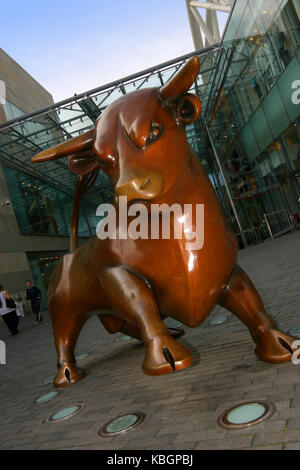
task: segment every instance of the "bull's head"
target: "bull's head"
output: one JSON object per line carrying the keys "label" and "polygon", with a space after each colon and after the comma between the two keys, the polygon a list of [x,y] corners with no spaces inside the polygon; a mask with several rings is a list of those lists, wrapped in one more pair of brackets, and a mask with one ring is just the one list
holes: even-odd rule
{"label": "bull's head", "polygon": [[172,79],[160,88],[151,88],[138,90],[122,97],[111,104],[97,120],[93,129],[79,136],[40,153],[33,158],[33,162],[43,162],[68,156],[69,169],[81,176],[90,173],[101,167],[110,178],[115,188],[116,196],[127,196],[128,200],[157,200],[171,188],[187,163],[188,145],[185,133],[185,126],[192,123],[199,117],[201,110],[201,103],[198,97],[187,92],[195,80],[199,71],[200,65],[199,59],[195,56],[188,61]]}

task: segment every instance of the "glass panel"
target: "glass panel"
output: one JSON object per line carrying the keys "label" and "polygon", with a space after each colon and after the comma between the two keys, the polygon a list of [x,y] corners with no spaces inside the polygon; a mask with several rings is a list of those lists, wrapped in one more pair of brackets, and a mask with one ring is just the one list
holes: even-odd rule
{"label": "glass panel", "polygon": [[[70,225],[73,203],[73,196],[58,190],[33,177],[21,173],[7,167],[3,167],[12,202],[21,233],[26,234],[31,234],[61,236],[68,236],[70,232]],[[95,215],[97,206],[96,203],[83,200],[81,213],[79,219],[79,232],[80,236],[90,236],[94,227],[89,226],[87,219],[89,213]],[[70,173],[68,169],[63,171]]]}
{"label": "glass panel", "polygon": [[239,29],[238,28],[243,15],[248,2],[248,0],[238,0],[235,4],[234,10],[233,10],[230,21],[233,23],[235,30]]}
{"label": "glass panel", "polygon": [[236,37],[239,38],[247,38],[257,33],[257,28],[251,9],[247,6],[244,12],[242,19],[238,28]]}
{"label": "glass panel", "polygon": [[300,124],[293,123],[282,133],[283,140],[287,154],[293,169],[299,172],[300,168]]}
{"label": "glass panel", "polygon": [[241,134],[241,138],[248,157],[250,161],[254,160],[259,154],[260,153],[258,145],[256,140],[255,135],[250,124],[246,124],[248,125],[243,129],[243,131]]}
{"label": "glass panel", "polygon": [[272,133],[274,138],[277,138],[281,131],[288,126],[289,122],[289,118],[284,106],[282,99],[277,86],[275,86],[272,90],[270,94],[265,98],[263,105],[264,110],[269,122]]}
{"label": "glass panel", "polygon": [[259,33],[265,33],[268,29],[274,18],[274,16],[278,9],[281,3],[281,0],[249,0],[249,6],[253,14]]}
{"label": "glass panel", "polygon": [[[297,59],[295,57],[287,68],[285,72],[278,81],[277,85],[283,100],[286,109],[290,119],[290,121],[294,121],[300,114],[300,100],[298,100],[298,96],[300,98],[300,81],[299,83],[299,87],[295,87],[297,86],[296,80],[300,80],[300,65]],[[287,126],[281,126],[281,132],[285,127]]]}
{"label": "glass panel", "polygon": [[253,116],[251,120],[251,124],[259,146],[261,150],[264,150],[267,145],[272,142],[273,138],[267,121],[266,117],[262,108],[259,108],[255,113]]}

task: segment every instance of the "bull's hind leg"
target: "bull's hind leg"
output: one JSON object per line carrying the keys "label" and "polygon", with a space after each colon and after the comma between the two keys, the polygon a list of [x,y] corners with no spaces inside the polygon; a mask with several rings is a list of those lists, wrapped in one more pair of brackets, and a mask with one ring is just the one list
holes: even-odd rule
{"label": "bull's hind leg", "polygon": [[101,279],[103,283],[107,301],[110,303],[111,307],[126,323],[122,324],[122,332],[129,332],[130,328],[133,337],[138,331],[147,349],[145,358],[143,362],[143,371],[150,375],[159,375],[168,373],[174,370],[182,369],[192,364],[193,358],[191,354],[187,349],[172,338],[167,328],[161,319],[155,298],[151,289],[142,278],[120,267],[103,269]]}
{"label": "bull's hind leg", "polygon": [[[109,333],[115,333],[119,332],[129,336],[142,342],[141,334],[138,328],[134,325],[125,320],[115,317],[111,315],[103,314],[98,316],[101,322],[105,328]],[[185,334],[184,330],[180,328],[167,328],[172,338],[179,338]]]}
{"label": "bull's hind leg", "polygon": [[108,332],[113,334],[119,332],[127,335],[138,340],[142,341],[139,329],[134,325],[120,318],[106,314],[98,315],[101,322],[105,328]]}
{"label": "bull's hind leg", "polygon": [[267,362],[278,363],[289,362],[293,353],[292,343],[297,339],[284,333],[277,329],[275,322],[267,315],[260,297],[254,286],[246,273],[238,265],[233,272],[230,279],[225,293],[219,304],[234,314],[247,326],[254,341],[257,345],[255,351],[258,358]]}
{"label": "bull's hind leg", "polygon": [[63,387],[78,381],[85,377],[85,373],[77,367],[74,354],[75,345],[79,334],[87,318],[84,314],[79,315],[61,307],[59,310],[50,310],[57,356],[57,360],[58,372],[53,382],[53,383],[56,388]]}

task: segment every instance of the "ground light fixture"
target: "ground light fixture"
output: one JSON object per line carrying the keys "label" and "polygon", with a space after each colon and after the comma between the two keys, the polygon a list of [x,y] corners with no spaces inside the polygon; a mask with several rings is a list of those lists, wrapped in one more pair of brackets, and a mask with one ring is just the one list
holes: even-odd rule
{"label": "ground light fixture", "polygon": [[259,401],[254,401],[242,403],[236,405],[228,409],[220,415],[217,422],[220,427],[230,430],[236,430],[248,428],[257,425],[261,423],[272,416],[276,410],[275,406],[272,402],[257,400]]}
{"label": "ground light fixture", "polygon": [[56,397],[56,396],[58,393],[57,391],[53,391],[51,392],[50,392],[41,396],[34,401],[39,404],[41,403],[44,403],[49,401]]}
{"label": "ground light fixture", "polygon": [[45,420],[45,422],[50,423],[54,423],[69,419],[70,418],[79,413],[83,408],[83,404],[77,404],[64,408],[55,413]]}
{"label": "ground light fixture", "polygon": [[292,335],[299,335],[300,337],[300,326],[295,326],[297,327],[293,327],[287,330],[288,333]]}
{"label": "ground light fixture", "polygon": [[83,354],[80,355],[75,357],[75,360],[78,361],[83,359],[89,356],[89,354],[87,353]]}
{"label": "ground light fixture", "polygon": [[121,337],[116,340],[118,342],[128,341],[128,340],[132,339],[132,337],[125,335]]}
{"label": "ground light fixture", "polygon": [[111,437],[122,434],[131,430],[135,428],[141,424],[145,419],[146,415],[141,412],[135,412],[127,414],[123,415],[120,415],[112,420],[103,425],[98,431],[98,436],[103,437]]}
{"label": "ground light fixture", "polygon": [[213,326],[221,324],[228,320],[231,316],[231,314],[226,312],[222,312],[213,316],[209,323]]}

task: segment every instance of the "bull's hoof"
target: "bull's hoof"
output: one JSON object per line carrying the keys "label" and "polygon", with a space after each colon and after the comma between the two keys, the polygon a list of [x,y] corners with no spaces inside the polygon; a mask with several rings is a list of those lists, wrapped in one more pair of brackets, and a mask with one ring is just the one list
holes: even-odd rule
{"label": "bull's hoof", "polygon": [[298,338],[293,337],[284,333],[279,330],[273,328],[267,331],[266,331],[258,338],[257,345],[255,352],[258,358],[266,362],[275,363],[273,364],[281,363],[290,362],[294,351],[293,344]]}
{"label": "bull's hoof", "polygon": [[86,374],[73,363],[68,362],[61,365],[61,366],[53,382],[53,384],[55,388],[59,388],[64,387],[77,382],[81,380],[85,377]]}
{"label": "bull's hoof", "polygon": [[169,336],[165,335],[159,335],[152,339],[147,346],[147,352],[142,367],[145,373],[149,375],[161,375],[165,374],[188,367],[193,363],[193,357],[187,348],[182,345]]}

